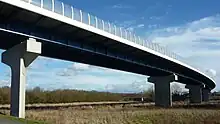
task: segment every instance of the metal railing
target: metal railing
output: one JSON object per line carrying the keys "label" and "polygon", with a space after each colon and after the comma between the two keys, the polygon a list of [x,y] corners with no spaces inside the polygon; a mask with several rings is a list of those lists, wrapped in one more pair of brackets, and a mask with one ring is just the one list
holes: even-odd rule
{"label": "metal railing", "polygon": [[20,0],[28,3],[39,7],[53,12],[64,16],[64,17],[72,19],[91,26],[109,33],[117,36],[145,47],[149,48],[162,54],[185,63],[210,76],[211,78],[212,76],[205,72],[207,71],[205,70],[200,67],[193,64],[187,60],[181,57],[173,52],[169,51],[167,48],[160,46],[159,45],[155,43],[149,42],[141,38],[130,31],[127,30],[117,26],[107,21],[105,21],[81,10],[77,9],[70,5],[64,4],[63,2],[56,0]]}

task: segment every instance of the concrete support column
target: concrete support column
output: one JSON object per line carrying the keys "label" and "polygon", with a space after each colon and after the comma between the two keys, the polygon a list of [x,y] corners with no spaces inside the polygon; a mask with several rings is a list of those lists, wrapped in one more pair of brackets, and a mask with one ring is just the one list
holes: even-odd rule
{"label": "concrete support column", "polygon": [[186,85],[186,88],[189,89],[189,98],[190,96],[189,100],[190,98],[190,103],[201,103],[202,101],[202,86],[200,85]]}
{"label": "concrete support column", "polygon": [[203,88],[202,91],[202,101],[207,102],[209,101],[210,93],[210,89],[206,88]]}
{"label": "concrete support column", "polygon": [[170,83],[178,80],[178,79],[177,75],[169,75],[171,76],[157,77],[150,77],[148,78],[148,82],[150,82],[155,84],[155,105],[158,106],[164,107],[168,107],[172,106],[172,96],[170,88]]}
{"label": "concrete support column", "polygon": [[10,112],[11,116],[15,116],[21,118],[25,118],[25,95],[26,75],[26,70],[29,65],[34,61],[41,52],[41,43],[36,41],[35,39],[28,39],[28,40],[17,45],[2,53],[2,62],[11,67],[11,76],[12,74],[11,81],[11,108]]}

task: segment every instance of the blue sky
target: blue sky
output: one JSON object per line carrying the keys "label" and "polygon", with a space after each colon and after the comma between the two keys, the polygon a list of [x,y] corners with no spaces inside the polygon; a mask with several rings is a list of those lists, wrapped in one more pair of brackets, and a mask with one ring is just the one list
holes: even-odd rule
{"label": "blue sky", "polygon": [[[63,0],[63,2],[73,5],[75,7],[98,17],[116,24],[116,25],[124,27],[134,32],[142,37],[166,47],[186,58],[191,62],[202,66],[213,75],[217,83],[215,90],[220,90],[220,86],[217,85],[220,80],[220,65],[219,67],[220,59],[220,6],[220,0],[214,0],[210,1],[206,0],[138,0],[138,2],[133,0]],[[28,68],[27,88],[32,88],[36,86],[39,86],[45,89],[49,89],[66,88],[77,89],[106,91],[106,90],[114,92],[138,92],[152,86],[152,84],[146,82],[147,76],[140,75],[103,68],[71,62],[40,57]],[[10,85],[10,68],[1,63],[0,66],[0,86]]]}

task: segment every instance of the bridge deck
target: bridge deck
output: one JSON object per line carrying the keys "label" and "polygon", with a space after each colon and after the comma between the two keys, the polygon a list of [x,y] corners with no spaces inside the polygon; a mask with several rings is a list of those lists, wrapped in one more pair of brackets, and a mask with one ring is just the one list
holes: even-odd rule
{"label": "bridge deck", "polygon": [[[191,68],[185,66],[180,62],[167,56],[150,49],[114,35],[97,29],[92,26],[87,26],[80,23],[82,22],[74,22],[74,24],[78,24],[83,27],[71,25],[73,20],[40,8],[17,0],[12,0],[22,4],[20,5],[26,5],[24,8],[16,6],[7,3],[6,0],[1,0],[0,5],[0,23],[1,23],[0,27],[1,31],[0,35],[1,39],[0,49],[7,49],[23,41],[29,37],[34,37],[43,43],[42,56],[56,58],[71,61],[75,61],[99,66],[142,74],[152,76],[164,76],[175,73],[181,77],[179,82],[187,84],[195,84],[204,83],[211,89],[215,87],[215,84],[213,80],[207,76]],[[66,21],[59,20],[58,17]],[[35,12],[34,13],[31,9],[32,7]]]}

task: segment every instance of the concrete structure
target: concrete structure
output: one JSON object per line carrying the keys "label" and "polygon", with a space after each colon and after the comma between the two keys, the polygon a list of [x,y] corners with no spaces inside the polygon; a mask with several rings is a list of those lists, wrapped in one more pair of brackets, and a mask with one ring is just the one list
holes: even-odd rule
{"label": "concrete structure", "polygon": [[186,85],[185,88],[189,89],[189,95],[190,103],[201,103],[202,101],[202,91],[203,85]]}
{"label": "concrete structure", "polygon": [[17,45],[6,51],[2,54],[2,62],[10,66],[11,70],[12,77],[11,78],[11,109],[10,113],[13,117],[14,116],[21,118],[25,118],[25,94],[26,78],[26,74],[27,68],[37,57],[41,52],[41,43],[39,42],[37,42],[33,39],[28,39],[28,40],[22,43]]}
{"label": "concrete structure", "polygon": [[170,89],[170,83],[171,83],[178,80],[178,76],[174,74],[174,75],[159,77],[150,77],[148,78],[148,82],[154,83],[155,85],[155,105],[157,106],[168,107],[172,106],[172,95]]}
{"label": "concrete structure", "polygon": [[209,101],[210,93],[210,89],[206,88],[203,88],[202,91],[202,101],[207,102]]}
{"label": "concrete structure", "polygon": [[[186,60],[174,53],[154,43],[146,41],[128,31],[114,25],[82,11],[56,0],[0,0],[0,36],[1,40],[0,45],[0,49],[8,50],[3,57],[3,62],[11,66],[13,75],[18,75],[18,79],[25,80],[25,75],[21,76],[21,74],[25,73],[28,66],[40,52],[40,44],[34,41],[33,44],[39,44],[35,47],[30,48],[35,50],[28,51],[26,49],[21,53],[16,53],[16,62],[10,61],[13,53],[8,51],[19,51],[14,48],[22,50],[21,44],[30,44],[21,42],[31,37],[42,43],[42,49],[41,56],[77,62],[114,69],[145,75],[151,76],[150,80],[155,83],[156,90],[157,89],[165,88],[165,90],[161,90],[162,94],[157,90],[158,98],[157,103],[166,106],[170,106],[171,104],[169,85],[170,82],[174,81],[175,77],[168,78],[169,76],[174,74],[178,75],[178,82],[189,85],[204,85],[208,88],[211,89],[215,88],[215,81],[202,68],[192,65]],[[12,81],[12,87],[17,87],[17,90],[13,91],[12,95],[16,94],[18,96],[11,96],[18,100],[14,100],[11,114],[15,116],[24,117],[24,102],[21,102],[24,97],[23,81],[18,81],[18,83],[13,83],[16,81]],[[158,101],[160,95],[169,100]],[[161,84],[157,82],[166,82]],[[165,102],[164,105],[160,103]],[[163,78],[166,81],[162,81]]]}

